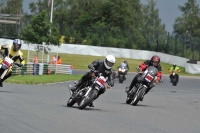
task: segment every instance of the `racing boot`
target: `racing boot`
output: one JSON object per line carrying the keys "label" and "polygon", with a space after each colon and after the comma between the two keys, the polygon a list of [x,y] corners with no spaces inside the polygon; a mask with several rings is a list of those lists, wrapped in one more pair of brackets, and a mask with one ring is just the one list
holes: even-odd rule
{"label": "racing boot", "polygon": [[130,87],[126,87],[125,90],[126,93],[128,94],[130,91]]}
{"label": "racing boot", "polygon": [[75,84],[72,88],[71,86],[71,91],[73,92],[77,90],[84,82],[81,80],[79,80],[78,83],[76,81]]}
{"label": "racing boot", "polygon": [[94,107],[94,105],[92,101],[88,106],[90,107]]}
{"label": "racing boot", "polygon": [[130,87],[126,87],[126,90],[124,91],[126,91],[128,95],[134,95],[137,89],[134,85],[133,89],[130,89]]}

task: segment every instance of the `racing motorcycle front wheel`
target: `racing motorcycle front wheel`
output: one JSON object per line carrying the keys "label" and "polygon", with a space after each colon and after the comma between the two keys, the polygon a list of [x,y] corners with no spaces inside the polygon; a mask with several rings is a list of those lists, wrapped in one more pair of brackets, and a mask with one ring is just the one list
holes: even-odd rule
{"label": "racing motorcycle front wheel", "polygon": [[70,97],[67,103],[68,108],[69,107],[71,107],[77,102],[74,100]]}
{"label": "racing motorcycle front wheel", "polygon": [[88,105],[97,97],[98,91],[97,90],[93,90],[90,92],[91,93],[87,95],[89,96],[84,97],[80,103],[79,105],[79,109],[83,110],[81,109],[83,109]]}

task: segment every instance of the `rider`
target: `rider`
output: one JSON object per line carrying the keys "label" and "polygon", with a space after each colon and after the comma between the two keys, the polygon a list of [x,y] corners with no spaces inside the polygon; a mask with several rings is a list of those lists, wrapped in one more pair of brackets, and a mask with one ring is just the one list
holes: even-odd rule
{"label": "rider", "polygon": [[[107,55],[105,59],[103,60],[97,60],[93,61],[89,66],[88,64],[88,68],[96,72],[101,73],[102,73],[103,76],[108,77],[108,83],[112,88],[114,85],[113,72],[112,66],[114,65],[116,59],[115,58],[113,55]],[[88,72],[84,75],[83,76],[74,87],[71,88],[72,93],[73,92],[79,88],[83,83],[91,79],[92,77],[92,72],[90,72],[92,71]],[[101,94],[105,92],[105,90],[101,92],[100,91],[97,97]],[[94,107],[93,102],[92,104],[91,102],[90,107]]]}
{"label": "rider", "polygon": [[[127,68],[126,73],[129,71],[129,66],[127,61],[125,59],[123,63],[120,64],[125,64]],[[120,67],[119,65],[118,68]]]}
{"label": "rider", "polygon": [[[9,44],[2,45],[2,47],[0,44],[0,50],[3,49],[4,49],[4,56],[9,56],[15,63],[19,58],[20,63],[16,63],[17,66],[22,67],[25,63],[25,61],[23,57],[23,53],[20,50],[20,49],[22,45],[22,43],[20,39],[14,39],[13,41],[13,45]],[[12,71],[10,71],[8,75],[7,75],[2,79],[0,79],[0,87],[3,87],[3,81],[10,77],[12,75]],[[0,51],[1,53],[3,52],[1,51]],[[0,61],[1,63],[2,61],[2,60]]]}
{"label": "rider", "polygon": [[[121,63],[120,66],[116,67],[119,68],[120,68],[121,64],[122,66],[125,65],[126,67],[125,75],[126,75],[129,70],[129,66],[127,61],[125,59],[124,62]],[[125,76],[125,77],[126,77],[127,76]]]}
{"label": "rider", "polygon": [[[168,69],[171,74],[170,73],[169,79],[170,77],[170,82],[172,82],[172,78],[173,74],[172,76],[172,71],[179,72],[180,72],[180,68],[178,66],[177,68],[176,62],[175,64],[174,62],[172,67],[169,68],[171,69]],[[179,80],[179,75],[177,74],[176,73],[177,79],[177,84]]]}
{"label": "rider", "polygon": [[[142,72],[145,71],[148,66],[153,66],[157,68],[158,69],[156,83],[157,84],[160,82],[162,74],[162,69],[160,63],[159,65],[160,61],[160,57],[156,55],[155,55],[153,56],[152,56],[151,60],[146,60],[145,62],[141,63],[137,69],[140,71],[138,72]],[[136,85],[138,77],[139,77],[141,73],[139,73],[134,77],[134,78],[131,83],[129,87],[126,87],[125,91],[126,91],[128,95],[130,91],[135,85]],[[147,94],[153,87],[154,86],[150,87],[146,90],[145,94]],[[135,89],[134,91],[136,91]]]}

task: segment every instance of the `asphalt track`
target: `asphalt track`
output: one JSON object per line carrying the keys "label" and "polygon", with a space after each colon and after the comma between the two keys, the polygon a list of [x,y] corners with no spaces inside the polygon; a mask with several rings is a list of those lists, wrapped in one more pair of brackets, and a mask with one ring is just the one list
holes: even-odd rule
{"label": "asphalt track", "polygon": [[[164,83],[155,87],[144,97],[144,101],[138,103],[138,106],[134,106],[125,104],[126,94],[124,91],[125,86],[128,86],[135,74],[128,74],[128,78],[123,84],[119,84],[117,79],[115,81],[115,85],[112,89],[108,90],[95,101],[94,102],[95,107],[93,108],[88,107],[84,110],[79,110],[75,104],[73,107],[66,107],[67,101],[70,95],[67,86],[73,82],[60,83],[44,85],[30,85],[8,84],[5,83],[3,88],[0,88],[0,133],[200,133],[200,86],[199,88],[200,79],[191,77],[189,78],[180,76],[180,83],[176,86],[172,86],[169,81],[169,77],[164,75],[162,79]],[[74,73],[85,73],[81,71],[77,71]]]}

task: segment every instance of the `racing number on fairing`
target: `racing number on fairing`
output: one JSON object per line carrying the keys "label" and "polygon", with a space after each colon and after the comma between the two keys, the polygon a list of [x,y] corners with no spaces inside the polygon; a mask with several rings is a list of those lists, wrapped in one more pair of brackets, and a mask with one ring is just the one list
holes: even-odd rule
{"label": "racing number on fairing", "polygon": [[101,76],[97,79],[96,83],[100,85],[102,88],[106,82],[106,79],[102,76]]}
{"label": "racing number on fairing", "polygon": [[3,62],[3,64],[7,66],[8,68],[10,66],[13,61],[9,58],[7,57],[6,56]]}
{"label": "racing number on fairing", "polygon": [[147,82],[152,82],[153,78],[154,77],[149,74],[148,73],[145,77],[145,80],[149,81]]}

